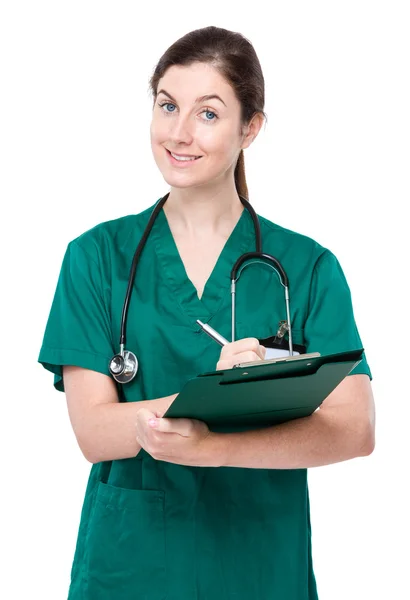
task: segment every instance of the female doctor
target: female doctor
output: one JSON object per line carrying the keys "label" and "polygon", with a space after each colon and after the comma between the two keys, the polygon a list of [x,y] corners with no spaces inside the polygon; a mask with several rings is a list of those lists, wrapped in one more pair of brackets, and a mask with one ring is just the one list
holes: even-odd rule
{"label": "female doctor", "polygon": [[[171,190],[156,217],[139,258],[130,297],[125,346],[137,356],[138,372],[128,383],[118,383],[109,368],[113,355],[118,354],[122,311],[133,258],[158,199],[143,212],[100,224],[68,243],[38,361],[54,374],[55,389],[65,391],[71,423],[83,454],[92,464],[84,501],[71,574],[69,600],[314,600],[318,598],[312,563],[307,469],[370,454],[374,447],[374,408],[370,382],[371,374],[365,357],[310,417],[263,429],[237,433],[214,433],[198,420],[161,418],[189,378],[217,369],[228,369],[239,362],[264,359],[267,343],[286,316],[283,289],[275,271],[258,262],[242,271],[237,290],[235,340],[222,347],[203,332],[196,319],[206,322],[229,340],[231,333],[230,271],[241,253],[256,251],[254,222],[240,197],[248,199],[243,152],[256,138],[264,120],[264,78],[253,46],[241,35],[215,26],[190,32],[171,46],[161,58],[150,81],[153,97],[151,143],[154,159]],[[349,288],[335,254],[311,239],[259,216],[263,250],[278,259],[289,277],[293,344],[301,352],[335,353],[363,347],[354,318]]]}

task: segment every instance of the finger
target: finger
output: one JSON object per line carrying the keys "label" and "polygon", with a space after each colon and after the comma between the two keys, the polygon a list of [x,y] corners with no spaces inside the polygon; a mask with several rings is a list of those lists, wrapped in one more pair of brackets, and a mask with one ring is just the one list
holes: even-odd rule
{"label": "finger", "polygon": [[254,352],[242,352],[242,353],[231,356],[224,360],[219,360],[216,366],[216,371],[232,369],[235,365],[243,363],[261,361],[260,355]]}
{"label": "finger", "polygon": [[167,412],[174,401],[179,394],[179,393],[169,396],[158,399],[158,402],[153,409],[156,417],[163,417],[166,412]]}
{"label": "finger", "polygon": [[264,345],[259,344],[259,346],[257,352],[259,356],[260,356],[262,360],[264,360],[266,355],[266,347],[262,346]]}
{"label": "finger", "polygon": [[148,423],[150,419],[155,419],[156,415],[150,410],[145,408],[142,408],[137,411],[135,425],[136,433],[139,438],[143,440],[146,438],[146,434],[151,428]]}
{"label": "finger", "polygon": [[261,356],[257,353],[255,352],[249,351],[247,352],[243,352],[231,358],[235,361],[234,364],[249,362],[261,361]]}
{"label": "finger", "polygon": [[222,347],[221,358],[224,359],[234,354],[238,354],[245,351],[252,351],[256,352],[260,344],[258,338],[244,338],[227,344]]}
{"label": "finger", "polygon": [[224,370],[232,368],[232,359],[228,359],[230,360],[219,360],[216,366],[216,370],[218,371],[220,370]]}
{"label": "finger", "polygon": [[151,418],[155,418],[155,413],[149,409],[147,408],[141,408],[137,410],[136,416],[138,421],[145,422]]}
{"label": "finger", "polygon": [[[175,418],[169,419],[165,418],[156,419],[157,422],[155,427],[152,427],[157,431],[165,433],[176,433],[185,437],[192,435],[193,425],[192,420],[187,418]],[[153,421],[153,419],[149,421],[150,426]]]}

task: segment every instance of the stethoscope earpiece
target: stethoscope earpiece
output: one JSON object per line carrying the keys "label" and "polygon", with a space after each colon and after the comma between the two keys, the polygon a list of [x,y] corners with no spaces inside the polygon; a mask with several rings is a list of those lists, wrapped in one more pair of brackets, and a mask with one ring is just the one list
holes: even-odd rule
{"label": "stethoscope earpiece", "polygon": [[110,373],[117,382],[122,384],[130,382],[135,376],[138,370],[138,361],[135,354],[129,351],[123,351],[123,354],[117,354],[110,360],[109,369]]}

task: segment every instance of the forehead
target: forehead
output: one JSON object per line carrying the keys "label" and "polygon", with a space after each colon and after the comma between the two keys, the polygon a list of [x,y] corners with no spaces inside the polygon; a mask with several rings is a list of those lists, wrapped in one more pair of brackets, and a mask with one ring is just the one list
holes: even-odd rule
{"label": "forehead", "polygon": [[168,68],[165,74],[158,82],[157,91],[164,89],[176,99],[183,99],[188,102],[195,102],[196,98],[208,94],[218,94],[227,105],[235,103],[235,97],[233,89],[230,85],[215,68],[207,64],[195,63],[188,66],[174,65]]}

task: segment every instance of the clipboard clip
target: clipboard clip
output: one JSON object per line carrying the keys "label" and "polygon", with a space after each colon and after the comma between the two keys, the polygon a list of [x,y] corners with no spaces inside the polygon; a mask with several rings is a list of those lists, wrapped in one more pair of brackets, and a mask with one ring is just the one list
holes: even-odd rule
{"label": "clipboard clip", "polygon": [[287,321],[286,320],[283,320],[279,321],[279,327],[274,339],[274,343],[281,343],[283,339],[285,334],[289,331],[289,325]]}

